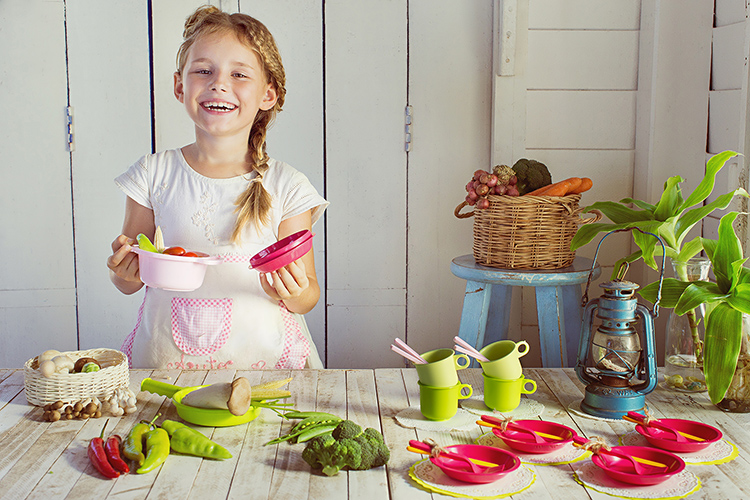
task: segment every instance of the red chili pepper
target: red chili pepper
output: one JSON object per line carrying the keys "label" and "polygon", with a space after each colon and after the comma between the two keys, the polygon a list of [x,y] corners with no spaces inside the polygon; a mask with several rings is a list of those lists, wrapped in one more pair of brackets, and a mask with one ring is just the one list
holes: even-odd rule
{"label": "red chili pepper", "polygon": [[117,472],[124,473],[129,473],[130,471],[129,467],[125,461],[121,458],[120,453],[121,437],[118,435],[114,435],[109,437],[104,446],[107,458],[110,464]]}
{"label": "red chili pepper", "polygon": [[91,462],[99,472],[108,478],[117,478],[121,474],[115,470],[109,462],[104,447],[103,435],[108,421],[106,421],[100,436],[91,440],[88,447],[88,456]]}

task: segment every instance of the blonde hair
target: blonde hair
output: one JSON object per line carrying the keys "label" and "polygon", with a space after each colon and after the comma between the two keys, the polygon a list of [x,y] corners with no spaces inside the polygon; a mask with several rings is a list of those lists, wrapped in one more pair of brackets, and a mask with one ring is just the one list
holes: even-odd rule
{"label": "blonde hair", "polygon": [[233,242],[239,242],[243,228],[252,220],[257,228],[268,224],[270,219],[271,197],[262,184],[263,176],[267,170],[269,157],[266,153],[266,134],[268,128],[282,108],[286,96],[285,81],[285,72],[279,52],[272,34],[261,22],[248,15],[239,13],[228,14],[213,6],[208,5],[200,7],[186,20],[183,35],[184,40],[177,53],[177,70],[180,75],[186,63],[188,51],[199,37],[219,33],[232,33],[257,54],[267,81],[277,92],[277,101],[270,110],[259,110],[251,129],[248,141],[248,147],[253,170],[258,174],[235,202],[238,215],[231,238]]}

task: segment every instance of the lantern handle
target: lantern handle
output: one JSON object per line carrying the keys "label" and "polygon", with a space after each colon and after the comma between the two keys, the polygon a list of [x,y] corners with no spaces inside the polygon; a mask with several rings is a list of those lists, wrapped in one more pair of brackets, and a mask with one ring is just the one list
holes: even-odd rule
{"label": "lantern handle", "polygon": [[[592,265],[588,277],[581,304],[584,308],[588,301],[588,292],[595,268],[600,248],[604,240],[610,235],[615,233],[637,230],[644,234],[650,235],[656,238],[662,246],[662,260],[659,280],[659,284],[655,301],[651,311],[654,317],[658,317],[659,305],[661,298],[664,273],[666,258],[666,250],[663,240],[657,235],[643,230],[637,227],[618,229],[609,232],[602,237],[597,246]],[[616,280],[622,280],[629,269],[630,262],[623,262],[618,270]]]}

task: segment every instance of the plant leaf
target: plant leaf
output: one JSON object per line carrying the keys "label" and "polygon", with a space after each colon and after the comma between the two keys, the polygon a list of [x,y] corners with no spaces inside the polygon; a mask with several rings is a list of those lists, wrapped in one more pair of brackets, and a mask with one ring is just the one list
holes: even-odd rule
{"label": "plant leaf", "polygon": [[745,284],[746,283],[750,283],[750,271],[747,267],[743,267],[740,271],[739,278],[737,285]]}
{"label": "plant leaf", "polygon": [[706,165],[706,173],[704,177],[693,192],[688,197],[683,203],[681,209],[688,208],[702,203],[711,193],[714,187],[716,175],[730,158],[738,155],[738,153],[731,151],[724,151],[713,156],[709,159]]}
{"label": "plant leaf", "polygon": [[612,272],[610,280],[614,280],[617,279],[621,266],[625,263],[631,263],[641,258],[641,250],[637,250],[629,255],[618,260],[614,263]]}
{"label": "plant leaf", "polygon": [[734,292],[735,287],[739,285],[741,281],[742,271],[744,269],[744,265],[747,259],[741,259],[736,261],[731,264],[732,270],[731,279],[731,283],[730,293]]}
{"label": "plant leaf", "polygon": [[742,283],[737,285],[727,299],[727,303],[732,307],[746,314],[750,314],[750,283]]}
{"label": "plant leaf", "polygon": [[654,213],[655,218],[660,221],[664,221],[679,214],[679,208],[683,202],[679,185],[684,180],[680,175],[669,177],[664,185],[664,190]]}
{"label": "plant leaf", "polygon": [[742,188],[738,188],[733,191],[717,197],[713,202],[695,209],[684,212],[675,225],[675,235],[678,240],[682,239],[690,230],[693,226],[715,210],[722,210],[728,207],[731,203],[735,196],[739,196],[750,197],[750,195]]}
{"label": "plant leaf", "polygon": [[625,198],[621,200],[620,199],[620,203],[628,204],[632,204],[637,207],[645,211],[652,213],[656,210],[656,206],[652,204],[648,203],[644,201],[631,198]]}
{"label": "plant leaf", "polygon": [[618,203],[610,201],[603,201],[597,202],[583,209],[584,213],[595,209],[600,211],[615,224],[619,224],[627,222],[635,222],[647,220],[654,220],[654,216],[652,212],[641,210],[635,210],[625,206],[624,200]]}
{"label": "plant leaf", "polygon": [[[667,245],[666,241],[660,236],[661,228],[665,223],[657,221],[650,221],[639,224],[638,228],[642,231],[632,230],[634,242],[641,250],[644,263],[653,269],[659,270],[653,255],[662,255],[662,247],[657,238],[652,235],[657,235]],[[646,232],[652,234],[645,234],[640,231]]]}
{"label": "plant leaf", "polygon": [[[660,302],[660,307],[671,308],[675,307],[679,299],[685,290],[691,283],[682,281],[672,278],[664,278],[662,285],[662,294]],[[652,303],[656,302],[656,296],[658,289],[659,282],[656,281],[644,287],[638,292],[644,299]]]}
{"label": "plant leaf", "polygon": [[713,302],[728,298],[727,294],[722,293],[718,286],[714,283],[701,281],[689,282],[691,284],[685,289],[674,308],[676,314],[683,315],[689,311],[694,309],[704,303]]}
{"label": "plant leaf", "polygon": [[706,254],[709,259],[713,262],[713,256],[715,252],[718,242],[715,240],[705,238],[701,238],[701,243]]}
{"label": "plant leaf", "polygon": [[571,242],[570,247],[571,250],[575,250],[592,241],[597,234],[601,232],[623,229],[629,227],[628,223],[619,224],[603,223],[592,223],[590,224],[585,224],[579,227]]}
{"label": "plant leaf", "polygon": [[726,303],[719,303],[706,319],[706,327],[704,347],[704,371],[710,399],[713,404],[718,404],[724,397],[730,385],[736,367],[742,338],[742,313]]}
{"label": "plant leaf", "polygon": [[677,217],[670,217],[659,226],[656,228],[659,235],[667,248],[673,249],[675,254],[679,251],[679,246],[675,234],[675,226],[678,221]]}
{"label": "plant leaf", "polygon": [[737,212],[729,212],[721,218],[718,230],[718,241],[712,259],[712,268],[719,288],[725,293],[729,293],[734,281],[736,270],[732,265],[735,261],[743,259],[741,245],[734,231],[732,224],[737,216]]}
{"label": "plant leaf", "polygon": [[701,252],[703,248],[702,241],[701,237],[697,237],[692,240],[684,244],[681,249],[676,258],[677,261],[686,262]]}

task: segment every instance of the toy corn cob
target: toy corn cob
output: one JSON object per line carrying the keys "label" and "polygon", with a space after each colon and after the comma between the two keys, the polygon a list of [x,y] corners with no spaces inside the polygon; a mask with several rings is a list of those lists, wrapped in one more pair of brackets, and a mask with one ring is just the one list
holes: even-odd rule
{"label": "toy corn cob", "polygon": [[163,253],[165,249],[163,234],[160,226],[157,226],[154,236],[154,245],[158,253]]}
{"label": "toy corn cob", "polygon": [[291,391],[279,389],[293,379],[291,378],[269,382],[251,387],[249,380],[243,377],[239,377],[232,382],[216,383],[190,392],[181,400],[182,404],[193,407],[219,409],[227,409],[234,415],[243,415],[247,412],[253,401],[290,397]]}

